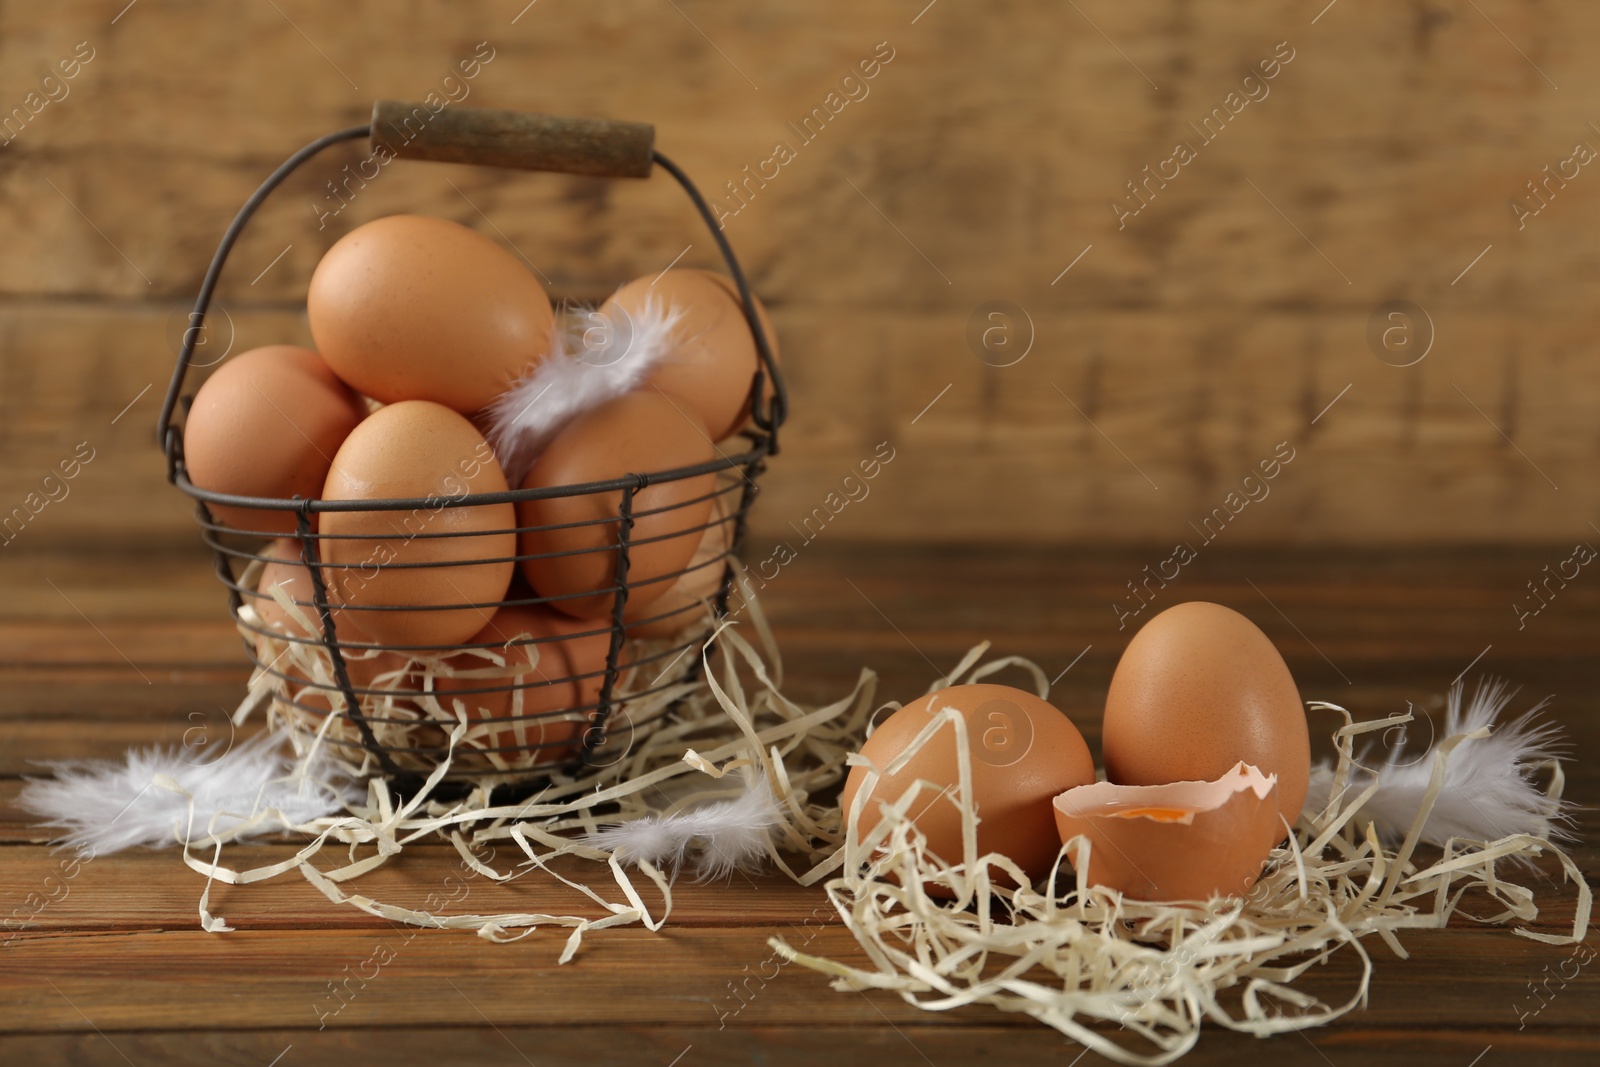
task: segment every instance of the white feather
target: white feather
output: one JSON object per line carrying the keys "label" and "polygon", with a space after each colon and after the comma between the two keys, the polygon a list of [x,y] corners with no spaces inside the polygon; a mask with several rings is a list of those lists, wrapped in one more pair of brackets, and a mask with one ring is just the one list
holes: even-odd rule
{"label": "white feather", "polygon": [[707,803],[683,812],[645,816],[586,835],[585,843],[610,852],[625,862],[636,863],[643,860],[659,868],[679,869],[692,848],[697,880],[723,879],[736,869],[759,870],[771,850],[771,832],[782,819],[777,803],[763,775],[754,776],[739,797]]}
{"label": "white feather", "polygon": [[[78,760],[47,763],[55,777],[28,781],[19,797],[19,805],[49,825],[67,828],[63,841],[101,856],[135,846],[161,847],[228,831],[259,813],[278,809],[283,818],[266,818],[245,837],[272,832],[333,813],[362,794],[360,788],[322,768],[311,767],[306,774],[295,774],[296,764],[282,735],[266,732],[239,743],[220,756],[197,764],[193,747],[130,749],[122,761]],[[160,775],[175,781],[181,794],[156,782]],[[188,798],[194,803],[192,827]]]}
{"label": "white feather", "polygon": [[652,294],[636,314],[604,316],[598,311],[575,311],[553,327],[550,355],[489,406],[487,436],[512,487],[520,485],[541,449],[572,419],[644,384],[652,372],[680,343],[673,335],[685,312]]}
{"label": "white feather", "polygon": [[[1566,837],[1564,805],[1541,790],[1531,776],[1540,765],[1557,758],[1563,749],[1557,724],[1534,719],[1548,704],[1548,698],[1513,720],[1495,727],[1496,720],[1517,693],[1502,680],[1480,680],[1469,704],[1462,710],[1464,686],[1459,680],[1449,692],[1443,738],[1469,733],[1481,727],[1494,727],[1488,737],[1463,741],[1448,757],[1443,784],[1424,825],[1420,840],[1439,846],[1450,840],[1491,841],[1515,834]],[[1360,767],[1352,776],[1347,795],[1353,797],[1378,782],[1378,791],[1361,807],[1360,821],[1372,821],[1386,841],[1395,842],[1407,833],[1420,810],[1433,772],[1433,744],[1419,757],[1407,756],[1403,740],[1377,768]],[[1323,763],[1313,770],[1307,804],[1312,811],[1328,803],[1333,771]]]}

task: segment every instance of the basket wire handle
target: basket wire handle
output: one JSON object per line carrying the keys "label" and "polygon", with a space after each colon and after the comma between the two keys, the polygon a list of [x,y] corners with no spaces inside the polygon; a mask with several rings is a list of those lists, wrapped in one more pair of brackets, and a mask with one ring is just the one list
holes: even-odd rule
{"label": "basket wire handle", "polygon": [[[713,236],[737,286],[740,302],[756,343],[759,363],[752,387],[750,410],[756,425],[773,438],[771,452],[777,453],[775,430],[786,414],[787,398],[765,331],[758,318],[746,278],[712,210],[684,172],[654,148],[654,127],[648,124],[477,108],[429,108],[422,103],[381,100],[375,104],[370,130],[371,149],[375,154],[386,151],[403,158],[483,165],[617,178],[646,178],[658,164],[683,187]],[[764,390],[767,379],[774,385],[771,407],[764,409]]]}
{"label": "basket wire handle", "polygon": [[[653,147],[653,128],[645,124],[578,119],[476,108],[453,108],[430,114],[424,105],[378,100],[373,123],[345,128],[312,141],[281,164],[245,202],[224,234],[203,279],[158,419],[157,440],[167,459],[169,481],[175,482],[181,455],[181,434],[174,420],[180,397],[220,274],[243,229],[266,198],[303,163],[334,144],[364,138],[398,156],[614,177],[647,177],[651,163],[667,171],[685,191],[712,234],[738,290],[742,308],[757,348],[758,365],[752,384],[750,408],[752,421],[770,438],[769,452],[778,453],[777,430],[787,417],[787,390],[755,306],[746,276],[713,211],[684,171]],[[380,120],[407,139],[399,144],[377,140]],[[420,110],[430,117],[415,134],[405,118]],[[772,393],[769,402],[764,394],[770,380]]]}
{"label": "basket wire handle", "polygon": [[[759,362],[752,388],[749,407],[752,419],[770,438],[769,454],[778,454],[777,428],[785,421],[787,413],[787,393],[785,384],[772,352],[770,341],[755,309],[754,299],[743,271],[721,225],[700,193],[684,171],[659,152],[652,151],[653,160],[675,178],[685,191],[706,223],[723,256],[737,287],[745,316],[756,344]],[[763,410],[764,388],[767,377],[771,380],[773,392],[770,406]]]}
{"label": "basket wire handle", "polygon": [[157,439],[168,460],[168,480],[175,483],[180,435],[173,419],[184,380],[193,360],[194,351],[217,283],[228,256],[244,227],[267,196],[303,163],[333,144],[368,136],[371,127],[363,125],[344,129],[321,137],[296,152],[271,174],[243,205],[226,231],[206,272],[185,332],[181,351],[158,418]]}

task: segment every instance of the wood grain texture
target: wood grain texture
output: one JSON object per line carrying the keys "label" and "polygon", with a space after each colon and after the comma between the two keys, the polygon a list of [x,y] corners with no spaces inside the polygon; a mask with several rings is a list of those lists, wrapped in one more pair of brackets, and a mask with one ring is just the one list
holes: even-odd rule
{"label": "wood grain texture", "polygon": [[[7,840],[6,867],[0,875],[0,901],[22,900],[49,884],[48,905],[0,928],[0,944],[13,939],[41,944],[67,934],[154,932],[195,926],[205,878],[175,860],[173,851],[138,849],[123,855],[74,862],[73,852]],[[463,870],[460,857],[448,842],[425,842],[408,848],[406,861],[386,866],[359,880],[356,891],[386,903],[422,910],[439,910],[426,899],[444,887],[452,898],[447,913],[542,912],[605,917],[592,900],[538,870],[526,869],[515,881],[497,882]],[[716,885],[683,881],[674,887],[670,928],[782,927],[812,917],[798,936],[807,937],[816,926],[839,924],[839,917],[818,893],[774,872],[734,877]],[[311,883],[292,875],[248,886],[212,885],[209,905],[240,931],[367,930],[393,931],[394,922],[333,904]],[[1551,894],[1528,929],[1557,934],[1571,930],[1577,898],[1569,892]],[[225,854],[224,863],[255,867],[288,860],[305,840],[271,840],[245,851]],[[511,842],[478,851],[478,858],[501,870],[516,870],[522,855]],[[568,879],[594,879],[594,865],[565,856],[549,867]],[[1558,863],[1540,862],[1534,882],[1548,884],[1562,880]],[[1587,843],[1573,854],[1578,863],[1592,866],[1597,854]],[[1480,929],[1471,919],[1459,918],[1451,925],[1458,930]],[[659,908],[660,895],[641,887],[647,905]],[[1593,783],[1587,776],[1574,787],[1586,794]],[[128,884],[140,886],[136,900],[129,897]]]}
{"label": "wood grain texture", "polygon": [[[756,514],[756,549],[786,537],[880,441],[898,450],[871,496],[829,525],[838,540],[1170,544],[1283,440],[1302,457],[1226,535],[1236,544],[1551,543],[1587,537],[1600,480],[1600,367],[1585,356],[1596,326],[1593,167],[1542,188],[1548,202],[1520,225],[1509,205],[1584,142],[1600,147],[1587,106],[1600,76],[1585,54],[1600,15],[1581,5],[1340,4],[1320,15],[1290,2],[1063,6],[1032,0],[988,5],[784,2],[730,10],[704,3],[519,4],[503,0],[409,7],[400,18],[376,0],[330,8],[298,0],[221,12],[196,0],[53,6],[0,3],[0,118],[83,42],[94,55],[0,146],[0,199],[8,208],[0,279],[0,513],[23,501],[62,454],[84,440],[98,451],[71,498],[46,509],[7,553],[53,544],[183,537],[188,505],[165,484],[148,428],[187,308],[217,238],[246,195],[287,153],[321,133],[365,121],[375,98],[454,94],[462,104],[653,122],[660,143],[728,213],[725,226],[774,316],[793,389],[793,422]],[[304,285],[322,250],[360,221],[404,210],[452,217],[518,249],[562,298],[590,300],[665,264],[714,265],[713,246],[670,181],[622,182],[399,161],[335,194],[367,152],[349,144],[292,179],[248,228],[218,294],[242,346],[304,339]],[[1422,305],[1436,336],[1427,358],[1405,369],[1378,361],[1365,338],[1371,314],[1393,298]],[[989,366],[968,345],[974,312],[995,299],[1018,305],[1031,325],[1033,348],[1014,367]],[[1283,41],[1294,56],[1209,143],[1193,131]],[[1112,204],[1181,140],[1197,142],[1197,156],[1120,226]],[[749,179],[783,141],[795,155],[769,179]],[[795,131],[818,108],[828,121],[803,137]],[[493,53],[465,80],[459,63]]]}
{"label": "wood grain texture", "polygon": [[[209,996],[249,1001],[248,1008],[220,1013],[209,1028],[316,1027],[319,1009],[339,1006],[325,988],[385,946],[394,956],[337,1015],[337,1026],[479,1025],[485,1015],[497,1024],[567,1026],[626,1011],[629,1023],[705,1025],[741,1004],[729,989],[772,954],[765,940],[784,929],[754,926],[738,929],[615,930],[585,946],[582,957],[562,967],[554,963],[565,937],[555,933],[488,950],[480,938],[467,933],[394,930],[378,934],[320,930],[209,935],[191,930],[13,941],[0,989],[35,1030],[79,1031],[85,1024],[71,1002],[84,1006],[101,1028],[133,1030],[191,1028]],[[1420,1010],[1404,989],[1448,983],[1458,995],[1440,998],[1426,1006],[1430,1026],[1455,1027],[1515,1022],[1513,983],[1555,957],[1550,947],[1495,931],[1433,931],[1403,963],[1383,949],[1371,1005],[1358,1020],[1365,1026],[1414,1026]],[[816,1028],[940,1022],[952,1028],[996,1023],[994,1011],[924,1013],[891,997],[832,993],[823,976],[786,965],[762,988],[753,983],[730,1026],[809,1025]],[[1600,979],[1589,966],[1538,1015],[1539,1026],[1591,1026]],[[1306,991],[1327,999],[1348,995],[1361,970],[1353,957],[1313,971],[1303,983]],[[830,927],[793,936],[817,952],[858,964],[866,961],[849,932]],[[50,975],[56,990],[25,973],[29,969]],[[1480,963],[1469,972],[1459,966],[1464,956]]]}
{"label": "wood grain texture", "polygon": [[[196,922],[198,896],[206,879],[176,862],[171,851],[135,850],[110,862],[90,861],[72,867],[67,892],[52,896],[49,905],[19,924],[7,924],[0,941],[16,936],[40,942],[65,933],[108,933],[190,928]],[[426,909],[429,895],[448,891],[453,913],[527,911],[604,916],[591,899],[537,870],[511,882],[499,883],[464,870],[459,856],[448,842],[423,843],[414,861],[382,868],[360,882],[364,894],[406,907]],[[673,888],[673,927],[777,927],[806,918],[818,907],[817,893],[775,873],[733,878],[724,884],[681,883]],[[238,930],[394,930],[395,923],[331,902],[311,884],[293,876],[249,887],[214,885],[210,899],[214,912],[235,917]],[[7,867],[0,879],[0,900],[23,898],[56,874],[70,855],[48,847],[23,845],[6,850]],[[239,855],[252,866],[283,861],[305,842],[266,843]],[[480,859],[504,870],[515,870],[522,855],[510,842],[478,852]],[[594,865],[564,857],[549,866],[566,878],[593,879]],[[818,925],[840,922],[830,906],[814,916],[801,937]],[[1544,929],[1560,929],[1563,917],[1558,909],[1540,920]],[[138,902],[127,900],[129,883],[141,886]],[[657,893],[650,906],[662,904]],[[1570,930],[1570,908],[1564,919]]]}
{"label": "wood grain texture", "polygon": [[[1593,359],[1600,179],[1591,165],[1531,192],[1583,142],[1600,148],[1593,6],[1413,0],[1398,4],[941,2],[467,1],[446,5],[91,0],[52,5],[0,2],[0,519],[30,509],[0,543],[0,911],[29,919],[0,949],[0,1064],[459,1064],[1100,1063],[1045,1026],[983,1010],[922,1013],[883,993],[836,993],[821,976],[787,967],[750,996],[770,934],[792,929],[827,902],[776,877],[678,888],[678,908],[664,932],[606,931],[558,969],[559,934],[496,947],[466,935],[398,929],[334,905],[293,877],[212,894],[239,933],[197,931],[199,878],[163,851],[99,858],[43,911],[29,906],[60,860],[16,796],[43,759],[119,756],[128,745],[226,746],[248,668],[183,497],[167,485],[151,429],[189,307],[218,237],[248,194],[288,153],[323,133],[367,121],[374,100],[448,95],[458,104],[646,122],[713,201],[779,334],[793,408],[745,553],[757,569],[784,545],[796,556],[762,584],[796,699],[836,698],[870,664],[884,699],[907,700],[979,640],[1039,661],[1094,750],[1107,680],[1136,623],[1180,599],[1216,599],[1257,620],[1284,652],[1304,694],[1374,716],[1416,707],[1415,742],[1432,736],[1452,678],[1498,673],[1552,704],[1574,744],[1575,861],[1600,885],[1599,586],[1586,571],[1530,617],[1527,584],[1600,532],[1600,367]],[[400,211],[448,216],[514,248],[563,300],[590,301],[669,263],[715,267],[714,245],[666,176],[633,183],[401,160],[358,178],[368,146],[350,143],[320,156],[260,210],[223,277],[201,363],[268,342],[307,342],[305,284],[323,251],[360,222]],[[1592,1063],[1600,1052],[1600,981],[1592,963],[1521,1027],[1517,1013],[1564,950],[1464,924],[1402,938],[1413,958],[1378,957],[1371,1005],[1332,1027],[1264,1042],[1208,1028],[1187,1063],[1390,1064]],[[1433,345],[1416,365],[1369,346],[1374,311],[1402,298],[1427,312]],[[369,880],[378,895],[421,896],[457,867],[450,850],[428,846]],[[1295,457],[1214,539],[1198,528],[1282,442]],[[473,885],[473,902],[578,906],[558,882],[530,877],[510,886]],[[1132,589],[1182,541],[1199,554],[1144,607]],[[328,987],[381,949],[395,957],[348,1005]],[[1347,956],[1306,976],[1316,995],[1345,995],[1358,973]],[[848,507],[846,478],[883,443],[896,457]],[[1571,917],[1571,890],[1546,882],[1542,928]],[[44,479],[80,446],[94,453],[63,493]],[[1266,86],[1209,140],[1190,125]],[[1182,140],[1199,147],[1174,178],[1146,180]],[[854,959],[849,934],[831,925],[811,945]],[[1287,47],[1277,75],[1251,91],[1245,73]],[[753,179],[782,141],[794,158]]]}
{"label": "wood grain texture", "polygon": [[[828,1031],[832,1044],[819,1051],[815,1028],[805,1025],[764,1025],[739,1028],[635,1025],[608,1021],[564,1029],[506,1026],[493,1029],[391,1027],[314,1030],[289,1029],[212,1032],[108,1031],[77,1034],[0,1036],[0,1056],[41,1067],[126,1067],[126,1062],[258,1067],[283,1054],[285,1063],[346,1067],[352,1062],[421,1063],[436,1067],[517,1067],[528,1062],[625,1067],[672,1062],[742,1067],[753,1062],[774,1067],[809,1067],[824,1057],[885,1067],[905,1067],[1002,1061],[1024,1067],[1059,1067],[1081,1055],[1081,1049],[1049,1031],[997,1026],[958,1027],[906,1022],[891,1029],[882,1025],[838,1026]],[[1461,1067],[1491,1044],[1479,1027],[1422,1033],[1382,1027],[1351,1027],[1337,1034],[1318,1034],[1315,1041],[1271,1044],[1272,1063],[1290,1067],[1323,1067],[1358,1062],[1376,1067]],[[1546,1064],[1583,1066],[1593,1062],[1593,1034],[1580,1027],[1496,1035],[1492,1046],[1500,1054]],[[1212,1054],[1219,1063],[1250,1063],[1264,1051],[1257,1038],[1221,1033],[1207,1039],[1206,1052],[1180,1062],[1195,1063]],[[1076,1061],[1082,1067],[1099,1067],[1110,1062],[1091,1052]],[[871,993],[874,1003],[887,1003],[883,994]]]}
{"label": "wood grain texture", "polygon": [[[0,1061],[35,1064],[291,1063],[564,1064],[812,1063],[821,1058],[926,1064],[1071,1062],[1082,1049],[1037,1023],[980,1009],[925,1014],[884,993],[836,993],[820,975],[771,964],[766,937],[789,932],[842,959],[858,959],[853,939],[831,921],[824,895],[768,874],[717,885],[679,884],[673,916],[661,934],[626,929],[592,934],[574,962],[558,968],[560,933],[497,947],[462,933],[409,930],[332,904],[296,875],[246,887],[213,886],[211,905],[239,930],[212,936],[197,931],[196,904],[204,881],[169,852],[141,851],[83,862],[59,892],[60,854],[15,801],[28,757],[117,753],[129,742],[180,744],[206,706],[231,705],[246,673],[203,556],[174,551],[135,560],[80,560],[71,552],[0,562],[0,707],[0,914],[17,916],[0,941]],[[1600,685],[1600,590],[1574,583],[1518,631],[1507,601],[1548,559],[1544,551],[1246,551],[1218,548],[1202,554],[1168,595],[1226,602],[1255,619],[1283,649],[1305,697],[1335,700],[1368,717],[1416,705],[1420,741],[1441,713],[1440,691],[1463,669],[1509,676],[1529,701],[1548,692],[1578,757],[1569,764],[1567,795],[1577,803],[1573,857],[1591,885],[1600,884],[1599,723],[1588,698]],[[796,697],[820,701],[848,687],[862,665],[880,670],[882,699],[907,699],[976,640],[1035,658],[1060,679],[1052,694],[1098,749],[1098,709],[1127,632],[1106,604],[1148,558],[1137,551],[893,549],[818,544],[789,565],[763,592]],[[1568,952],[1462,919],[1446,930],[1405,933],[1406,961],[1377,944],[1371,1006],[1330,1027],[1260,1043],[1209,1027],[1185,1063],[1412,1064],[1463,1065],[1484,1052],[1542,1063],[1589,1063],[1600,1050],[1595,969],[1586,966],[1520,1027],[1536,988]],[[358,887],[393,902],[420,902],[460,867],[448,846],[421,845]],[[531,875],[506,886],[471,878],[463,908],[584,909],[588,904],[549,876]],[[1557,880],[1534,876],[1544,931],[1570,923],[1576,895]],[[1307,975],[1304,988],[1326,999],[1348,994],[1359,967],[1345,955]],[[376,958],[388,961],[343,1000],[329,989]],[[280,840],[235,854],[242,863],[282,859],[294,845]]]}

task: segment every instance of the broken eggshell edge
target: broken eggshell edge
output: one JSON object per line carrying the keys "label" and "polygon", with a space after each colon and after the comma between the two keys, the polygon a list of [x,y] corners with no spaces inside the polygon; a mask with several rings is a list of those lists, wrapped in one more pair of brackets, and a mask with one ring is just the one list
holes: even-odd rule
{"label": "broken eggshell edge", "polygon": [[1215,781],[1183,781],[1162,785],[1124,786],[1102,781],[1065,791],[1052,800],[1057,828],[1074,868],[1081,856],[1073,841],[1081,835],[1089,845],[1082,883],[1115,889],[1128,898],[1146,901],[1207,900],[1215,896],[1244,895],[1254,884],[1274,848],[1284,836],[1276,795],[1277,775],[1264,775],[1256,766],[1241,761]]}

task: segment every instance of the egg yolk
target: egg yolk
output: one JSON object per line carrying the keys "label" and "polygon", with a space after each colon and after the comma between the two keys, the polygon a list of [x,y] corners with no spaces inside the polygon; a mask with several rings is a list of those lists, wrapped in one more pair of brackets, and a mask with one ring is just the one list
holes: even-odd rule
{"label": "egg yolk", "polygon": [[1160,822],[1182,822],[1192,817],[1193,813],[1186,810],[1171,808],[1145,807],[1125,809],[1111,814],[1117,817],[1126,818],[1145,817]]}

